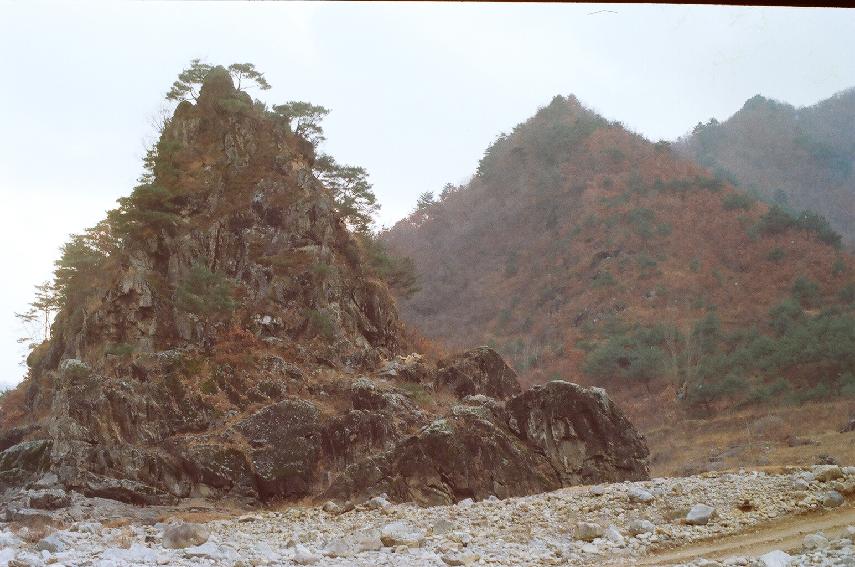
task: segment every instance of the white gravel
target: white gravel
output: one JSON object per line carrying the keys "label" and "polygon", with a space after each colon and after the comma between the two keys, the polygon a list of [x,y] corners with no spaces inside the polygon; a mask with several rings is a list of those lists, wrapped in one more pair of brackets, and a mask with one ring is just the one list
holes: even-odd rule
{"label": "white gravel", "polygon": [[[19,524],[0,524],[0,567],[15,559],[14,565],[120,566],[133,565],[247,565],[406,566],[485,565],[506,566],[631,564],[649,552],[743,531],[773,519],[823,507],[823,498],[831,489],[846,495],[855,494],[855,468],[832,471],[817,467],[784,474],[767,474],[762,472],[710,473],[699,476],[570,488],[522,498],[468,502],[453,506],[422,508],[406,504],[363,505],[342,514],[339,506],[291,507],[276,511],[261,511],[205,523],[204,530],[210,534],[205,544],[172,550],[163,546],[167,524],[137,521],[121,528],[106,528],[93,521],[100,508],[73,505],[74,512],[58,511],[70,526],[51,534],[48,541],[37,541]],[[791,565],[855,565],[852,539],[832,539],[824,546],[819,535],[799,554],[792,553]],[[742,557],[715,562],[699,559],[689,565],[777,565],[781,555],[765,559]],[[711,505],[716,510],[706,525],[687,525],[685,516],[697,504]],[[580,523],[595,524],[601,529],[587,529],[584,540],[576,538]]]}

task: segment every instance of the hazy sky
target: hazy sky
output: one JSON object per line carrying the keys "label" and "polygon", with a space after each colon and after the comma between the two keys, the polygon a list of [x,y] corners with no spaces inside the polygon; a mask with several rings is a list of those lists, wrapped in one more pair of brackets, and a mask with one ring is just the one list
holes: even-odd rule
{"label": "hazy sky", "polygon": [[21,379],[19,328],[12,311],[25,309],[33,285],[49,277],[58,248],[68,235],[95,224],[119,197],[129,192],[141,170],[140,159],[152,135],[151,119],[162,105],[164,92],[191,58],[200,57],[211,63],[254,62],[274,88],[256,95],[266,101],[307,100],[330,108],[324,149],[340,161],[367,167],[382,206],[379,222],[389,225],[407,213],[420,192],[440,189],[445,182],[462,182],[473,172],[484,149],[499,132],[509,130],[557,94],[575,93],[586,105],[654,140],[676,138],[701,120],[726,118],[757,93],[801,106],[812,104],[855,83],[855,12],[838,9],[757,8],[637,5],[239,3],[220,2],[52,3],[0,1],[0,126],[0,323],[0,385]]}

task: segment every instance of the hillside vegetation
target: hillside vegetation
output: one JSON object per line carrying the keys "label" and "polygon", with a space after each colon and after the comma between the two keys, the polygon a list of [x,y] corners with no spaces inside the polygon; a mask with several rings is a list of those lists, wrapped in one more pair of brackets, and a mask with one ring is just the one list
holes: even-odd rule
{"label": "hillside vegetation", "polygon": [[487,342],[509,356],[528,384],[558,377],[603,385],[649,410],[662,400],[682,400],[682,406],[703,414],[721,405],[788,402],[855,394],[855,320],[851,308],[855,295],[851,257],[840,248],[840,237],[822,216],[765,204],[675,153],[667,142],[653,143],[587,110],[573,97],[559,97],[488,147],[473,179],[463,187],[446,186],[438,198],[425,193],[412,213],[382,236],[394,250],[415,260],[422,291],[399,304],[404,319],[453,347]]}
{"label": "hillside vegetation", "polygon": [[71,238],[57,264],[54,281],[39,288],[27,317],[50,336],[33,339],[27,378],[0,402],[0,480],[4,487],[24,487],[47,476],[49,487],[138,504],[166,504],[192,496],[259,502],[306,499],[335,500],[342,512],[383,493],[382,500],[442,505],[467,499],[521,496],[583,483],[647,479],[649,449],[624,414],[602,391],[560,381],[523,392],[514,372],[492,348],[476,348],[436,361],[415,351],[426,343],[401,327],[390,288],[405,296],[415,288],[411,262],[390,256],[370,229],[377,204],[363,168],[342,165],[317,150],[325,108],[298,100],[270,107],[254,99],[243,89],[268,85],[251,63],[214,67],[194,60],[174,84],[167,97],[180,101],[148,156],[142,181],[94,228]]}
{"label": "hillside vegetation", "polygon": [[679,141],[675,147],[680,153],[717,172],[766,200],[793,209],[812,209],[824,215],[849,244],[855,242],[855,194],[855,89],[850,89],[809,107],[799,108],[758,95],[748,100],[740,110],[722,123],[712,119],[705,124],[699,123],[690,134]]}

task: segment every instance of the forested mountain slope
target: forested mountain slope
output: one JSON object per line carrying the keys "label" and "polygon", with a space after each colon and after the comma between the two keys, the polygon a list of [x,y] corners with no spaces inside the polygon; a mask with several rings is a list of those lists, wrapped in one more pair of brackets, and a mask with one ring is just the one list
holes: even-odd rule
{"label": "forested mountain slope", "polygon": [[415,260],[422,291],[399,303],[403,317],[432,337],[456,346],[490,343],[508,356],[530,384],[557,377],[606,385],[616,391],[670,387],[693,407],[710,409],[716,404],[801,396],[823,396],[851,387],[855,325],[848,312],[854,295],[850,256],[839,248],[839,237],[822,218],[810,213],[794,215],[756,200],[674,152],[666,142],[653,143],[589,111],[573,97],[559,97],[489,146],[472,181],[461,187],[446,186],[438,199],[424,194],[414,212],[382,235],[392,249]]}
{"label": "forested mountain slope", "polygon": [[834,228],[841,233],[848,244],[855,242],[855,176],[852,171],[855,160],[855,89],[848,89],[810,107],[799,108],[758,95],[748,100],[742,108],[727,120],[720,123],[713,119],[705,124],[698,124],[692,132],[674,146],[679,152],[739,183],[743,188],[754,192],[768,201],[795,208],[815,210],[828,218]]}

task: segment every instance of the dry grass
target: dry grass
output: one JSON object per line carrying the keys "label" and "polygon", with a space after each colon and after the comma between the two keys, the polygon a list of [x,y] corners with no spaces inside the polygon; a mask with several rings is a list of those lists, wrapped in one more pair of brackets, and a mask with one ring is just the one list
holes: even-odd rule
{"label": "dry grass", "polygon": [[133,544],[136,536],[130,526],[125,526],[120,529],[119,533],[113,536],[110,540],[110,546],[123,549],[129,549]]}
{"label": "dry grass", "polygon": [[132,523],[131,519],[124,517],[119,518],[113,518],[106,520],[102,522],[102,527],[110,529],[124,528],[128,526]]}
{"label": "dry grass", "polygon": [[18,521],[12,522],[8,525],[8,529],[17,535],[19,538],[28,543],[33,544],[46,537],[58,529],[62,529],[66,526],[62,522],[53,519],[49,520],[41,517],[36,517],[24,522]]}
{"label": "dry grass", "polygon": [[186,511],[175,511],[163,514],[158,517],[158,522],[166,523],[170,522],[179,521],[201,524],[214,521],[231,519],[246,512],[246,509],[230,509]]}
{"label": "dry grass", "polygon": [[855,432],[839,433],[855,407],[852,401],[841,402],[809,403],[801,406],[724,412],[708,419],[680,419],[667,423],[642,427],[651,451],[651,473],[655,476],[671,476],[747,466],[754,467],[816,464],[820,455],[829,455],[842,464],[855,464]]}
{"label": "dry grass", "polygon": [[29,386],[29,381],[25,380],[15,388],[4,392],[0,401],[0,429],[9,429],[21,424],[28,415],[28,409],[26,405],[26,393]]}

